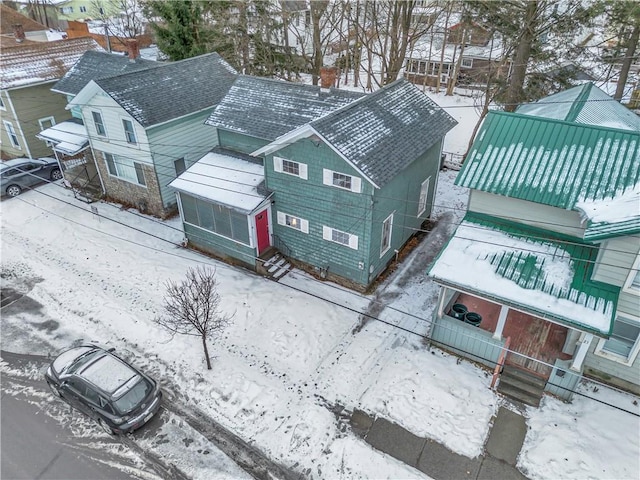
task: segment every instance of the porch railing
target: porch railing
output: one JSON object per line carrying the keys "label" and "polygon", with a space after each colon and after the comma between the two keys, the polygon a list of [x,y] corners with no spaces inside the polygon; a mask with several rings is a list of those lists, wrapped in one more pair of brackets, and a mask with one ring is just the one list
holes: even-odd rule
{"label": "porch railing", "polygon": [[274,234],[272,237],[273,237],[273,241],[274,245],[273,246],[282,253],[285,257],[290,257],[291,254],[291,250],[286,244],[279,236]]}

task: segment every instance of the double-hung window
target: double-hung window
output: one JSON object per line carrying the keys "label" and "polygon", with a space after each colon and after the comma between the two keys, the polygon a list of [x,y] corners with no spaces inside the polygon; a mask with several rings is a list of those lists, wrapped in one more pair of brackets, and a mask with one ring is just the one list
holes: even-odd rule
{"label": "double-hung window", "polygon": [[126,157],[118,156],[103,151],[103,155],[110,175],[139,185],[146,186],[146,183],[142,164]]}
{"label": "double-hung window", "polygon": [[382,226],[381,239],[380,258],[390,249],[391,243],[392,234],[393,218],[393,213],[384,220]]}
{"label": "double-hung window", "polygon": [[277,214],[277,220],[278,224],[289,227],[293,229],[298,230],[304,233],[309,233],[309,225],[308,220],[303,219],[299,217],[288,214],[278,211]]}
{"label": "double-hung window", "polygon": [[358,250],[358,236],[326,226],[323,226],[323,239],[346,246],[355,250]]}
{"label": "double-hung window", "polygon": [[20,143],[19,143],[17,134],[12,123],[8,121],[3,121],[4,125],[11,144],[14,148],[21,149]]}
{"label": "double-hung window", "polygon": [[42,131],[55,125],[56,124],[55,119],[53,116],[48,117],[42,118],[38,120],[40,128],[41,132]]}
{"label": "double-hung window", "polygon": [[307,164],[302,163],[280,157],[274,156],[273,159],[274,171],[298,177],[305,180],[308,179],[308,175]]}
{"label": "double-hung window", "polygon": [[133,124],[131,120],[126,119],[122,119],[123,128],[125,133],[126,141],[131,144],[137,144],[137,141]]}
{"label": "double-hung window", "polygon": [[358,177],[338,172],[332,171],[327,169],[323,169],[323,184],[351,191],[357,193],[361,193],[361,179]]}
{"label": "double-hung window", "polygon": [[96,131],[96,133],[100,136],[106,136],[106,131],[101,113],[96,111],[92,111],[92,116]]}
{"label": "double-hung window", "polygon": [[420,216],[426,211],[431,177],[429,177],[421,184],[420,195],[418,205],[418,216]]}
{"label": "double-hung window", "polygon": [[633,363],[640,349],[640,322],[631,318],[618,314],[614,322],[613,330],[609,339],[600,340],[595,353],[604,356],[608,356],[617,361],[629,365]]}

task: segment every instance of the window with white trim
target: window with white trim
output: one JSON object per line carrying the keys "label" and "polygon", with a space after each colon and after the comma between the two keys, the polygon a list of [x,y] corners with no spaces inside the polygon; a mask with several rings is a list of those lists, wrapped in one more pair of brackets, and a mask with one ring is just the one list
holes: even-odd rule
{"label": "window with white trim", "polygon": [[635,360],[640,349],[640,322],[629,317],[623,316],[620,314],[615,318],[613,329],[609,339],[601,339],[597,345],[595,353],[627,365],[631,365]]}
{"label": "window with white trim", "polygon": [[131,120],[126,119],[122,119],[122,122],[127,142],[131,144],[137,144],[137,141],[133,124]]}
{"label": "window with white trim", "polygon": [[96,133],[100,136],[106,136],[106,131],[101,113],[96,111],[92,111],[92,116],[96,131]]}
{"label": "window with white trim", "polygon": [[358,236],[329,227],[323,225],[323,239],[346,246],[355,250],[358,250]]}
{"label": "window with white trim", "polygon": [[628,292],[636,295],[640,295],[640,254],[636,259],[624,285],[623,289]]}
{"label": "window with white trim", "polygon": [[73,13],[73,6],[69,6],[65,7],[62,7],[59,9],[60,13],[65,14],[69,14]]}
{"label": "window with white trim", "polygon": [[420,216],[426,211],[431,176],[421,183],[420,195],[418,205],[418,212],[417,216]]}
{"label": "window with white trim", "polygon": [[393,218],[393,213],[383,221],[382,228],[381,239],[380,258],[390,249],[391,243],[392,234]]}
{"label": "window with white trim", "polygon": [[179,176],[186,171],[186,165],[184,157],[183,157],[174,161],[174,166],[177,178]]}
{"label": "window with white trim", "polygon": [[103,151],[103,154],[109,175],[146,187],[146,183],[144,174],[142,164],[126,157],[118,156]]}
{"label": "window with white trim", "polygon": [[307,164],[302,163],[280,157],[275,156],[273,157],[274,171],[280,173],[284,173],[289,175],[296,176],[307,181],[308,177],[308,173]]}
{"label": "window with white trim", "polygon": [[4,101],[0,95],[0,110],[6,110],[6,107]]}
{"label": "window with white trim", "polygon": [[461,67],[464,68],[472,68],[473,66],[473,59],[471,58],[463,58],[461,63]]}
{"label": "window with white trim", "polygon": [[19,143],[17,134],[12,123],[8,121],[3,121],[8,136],[11,143],[14,148],[21,149],[20,143]]}
{"label": "window with white trim", "polygon": [[326,169],[323,169],[323,184],[347,190],[357,193],[361,193],[361,178]]}
{"label": "window with white trim", "polygon": [[278,224],[289,227],[293,229],[298,230],[304,233],[309,233],[309,221],[304,219],[278,211],[277,214],[277,220]]}
{"label": "window with white trim", "polygon": [[55,125],[56,124],[55,119],[53,116],[49,116],[51,117],[46,117],[38,120],[40,128],[41,132],[42,131]]}
{"label": "window with white trim", "polygon": [[180,192],[180,200],[184,222],[194,225],[224,237],[237,241],[246,245],[250,245],[248,221],[247,216],[236,211],[221,205],[211,203]]}

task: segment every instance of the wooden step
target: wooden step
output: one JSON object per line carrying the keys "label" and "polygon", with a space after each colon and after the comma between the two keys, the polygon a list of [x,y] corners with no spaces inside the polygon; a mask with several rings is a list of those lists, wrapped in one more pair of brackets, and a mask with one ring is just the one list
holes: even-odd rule
{"label": "wooden step", "polygon": [[504,383],[503,384],[502,379],[498,387],[498,392],[507,397],[518,402],[531,406],[538,407],[540,403],[541,399],[541,395],[539,396],[534,395],[515,387],[511,386],[510,384]]}
{"label": "wooden step", "polygon": [[505,365],[502,372],[502,376],[506,376],[515,378],[529,383],[533,385],[537,386],[543,390],[546,385],[546,380],[539,377],[520,368],[514,367],[510,365]]}

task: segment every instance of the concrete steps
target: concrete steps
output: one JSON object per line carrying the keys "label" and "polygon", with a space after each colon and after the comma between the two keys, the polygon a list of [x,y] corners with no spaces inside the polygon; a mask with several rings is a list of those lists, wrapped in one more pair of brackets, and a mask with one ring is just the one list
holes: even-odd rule
{"label": "concrete steps", "polygon": [[515,401],[528,405],[538,407],[546,385],[546,381],[525,371],[509,365],[505,365],[501,374],[497,390],[501,394]]}

